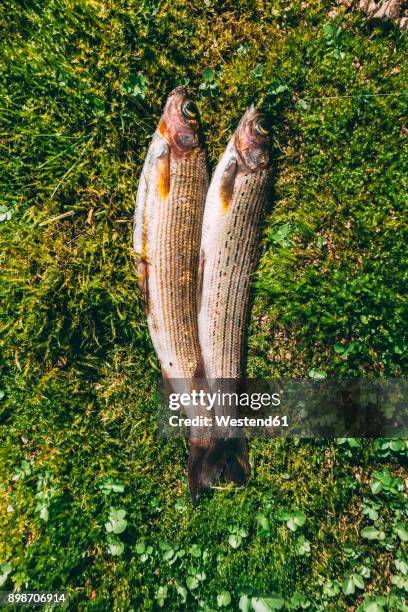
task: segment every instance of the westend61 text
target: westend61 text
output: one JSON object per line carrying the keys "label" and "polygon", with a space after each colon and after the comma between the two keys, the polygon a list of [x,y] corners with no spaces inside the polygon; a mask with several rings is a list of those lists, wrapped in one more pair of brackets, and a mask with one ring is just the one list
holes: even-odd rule
{"label": "westend61 text", "polygon": [[215,416],[214,418],[206,416],[197,416],[192,418],[173,416],[169,417],[169,423],[171,427],[199,427],[203,428],[207,427],[211,428],[215,426],[223,428],[228,427],[236,427],[240,428],[251,427],[264,427],[268,428],[283,427],[288,427],[288,416],[271,415],[265,418],[254,418],[252,417],[234,418],[230,416]]}

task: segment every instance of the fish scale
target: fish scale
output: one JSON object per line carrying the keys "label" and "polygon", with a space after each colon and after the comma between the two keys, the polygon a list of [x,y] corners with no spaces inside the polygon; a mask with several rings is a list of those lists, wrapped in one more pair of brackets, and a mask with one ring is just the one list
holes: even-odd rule
{"label": "fish scale", "polygon": [[[242,357],[250,289],[250,281],[256,267],[259,249],[259,237],[263,210],[265,203],[265,194],[270,173],[267,168],[258,172],[241,175],[237,177],[232,200],[227,211],[209,231],[207,247],[205,251],[205,261],[200,316],[200,333],[203,339],[205,369],[208,378],[238,378],[242,376]],[[205,342],[207,337],[211,338],[211,342]]]}
{"label": "fish scale", "polygon": [[208,175],[205,155],[199,141],[199,128],[198,113],[192,124],[183,115],[183,107],[188,99],[186,89],[180,86],[170,94],[148,151],[140,179],[136,203],[134,233],[134,247],[139,255],[140,287],[145,295],[148,327],[165,379],[186,379],[186,388],[198,369],[201,355],[198,334],[197,311],[197,279],[203,211],[208,184]]}
{"label": "fish scale", "polygon": [[[250,282],[258,262],[260,230],[267,197],[271,172],[269,154],[270,138],[264,114],[251,105],[244,114],[238,126],[214,172],[208,191],[205,205],[199,267],[201,294],[198,322],[202,358],[208,386],[213,392],[236,393],[240,386],[239,380],[242,376],[243,353],[250,293]],[[231,421],[218,421],[218,417],[237,417],[239,412],[239,403],[220,401],[214,402],[213,409],[216,424],[211,433],[211,439],[204,454],[196,453],[196,460],[189,463],[192,467],[189,471],[193,499],[199,494],[200,490],[207,487],[221,474],[227,479],[242,486],[248,480],[250,469],[247,443],[244,432]]]}
{"label": "fish scale", "polygon": [[153,345],[166,348],[158,351],[161,364],[169,378],[191,378],[197,369],[200,358],[197,321],[197,273],[199,248],[201,233],[201,221],[207,185],[205,178],[205,157],[202,152],[198,152],[185,159],[178,160],[170,159],[170,190],[168,198],[164,205],[157,208],[153,223],[155,227],[153,242],[148,248],[148,256],[152,263],[149,269],[149,292],[150,298],[148,319]]}

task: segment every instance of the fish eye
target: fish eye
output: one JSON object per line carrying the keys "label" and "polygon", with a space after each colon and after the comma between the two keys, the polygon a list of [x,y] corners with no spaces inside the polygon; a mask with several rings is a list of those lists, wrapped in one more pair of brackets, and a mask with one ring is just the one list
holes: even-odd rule
{"label": "fish eye", "polygon": [[261,116],[257,121],[255,125],[255,129],[257,133],[261,136],[265,137],[269,135],[270,131],[265,118]]}
{"label": "fish eye", "polygon": [[187,121],[196,120],[198,115],[198,110],[196,104],[192,100],[188,100],[183,103],[181,110],[184,117]]}

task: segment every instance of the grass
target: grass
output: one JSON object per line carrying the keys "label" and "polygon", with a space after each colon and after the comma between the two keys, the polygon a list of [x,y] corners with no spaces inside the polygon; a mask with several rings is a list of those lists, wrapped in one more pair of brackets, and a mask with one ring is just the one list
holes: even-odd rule
{"label": "grass", "polygon": [[135,280],[131,240],[134,199],[140,167],[166,95],[176,84],[187,84],[196,91],[206,130],[210,165],[214,165],[247,104],[255,99],[271,113],[273,124],[274,199],[265,225],[263,254],[257,277],[247,360],[248,376],[307,376],[313,370],[325,376],[406,376],[406,231],[404,220],[406,196],[406,37],[393,27],[368,25],[360,12],[343,10],[330,18],[330,2],[187,1],[7,0],[0,6],[1,176],[1,404],[0,586],[4,589],[67,589],[72,610],[201,609],[253,609],[404,610],[408,587],[406,470],[407,444],[401,440],[252,441],[253,474],[247,488],[214,490],[193,510],[189,500],[185,473],[187,448],[183,441],[155,439],[157,403],[154,388],[159,373]]}

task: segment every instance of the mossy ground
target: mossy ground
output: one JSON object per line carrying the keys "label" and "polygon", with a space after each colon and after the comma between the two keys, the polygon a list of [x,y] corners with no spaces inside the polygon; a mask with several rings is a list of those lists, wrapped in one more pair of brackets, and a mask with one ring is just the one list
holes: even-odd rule
{"label": "mossy ground", "polygon": [[[302,2],[147,0],[6,0],[0,5],[1,43],[1,199],[12,217],[0,223],[2,254],[1,310],[1,505],[0,572],[1,588],[67,589],[74,609],[215,609],[228,606],[237,611],[240,597],[281,596],[252,602],[258,609],[401,609],[408,586],[404,524],[407,515],[404,442],[255,441],[250,445],[253,474],[247,488],[215,490],[192,509],[186,481],[187,444],[155,438],[157,405],[153,388],[159,372],[135,282],[131,242],[133,203],[140,167],[166,95],[176,84],[187,84],[196,91],[206,131],[210,164],[214,164],[250,100],[263,102],[273,120],[274,199],[267,218],[249,340],[247,371],[249,376],[306,376],[313,369],[329,376],[406,375],[406,340],[402,334],[407,315],[404,269],[407,236],[403,221],[406,198],[406,39],[395,27],[370,27],[359,12],[342,9],[333,17],[329,1],[313,0]],[[123,553],[109,546],[108,519],[111,507],[125,509],[127,528],[117,537],[124,545]],[[300,513],[292,531],[280,513]]]}

